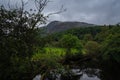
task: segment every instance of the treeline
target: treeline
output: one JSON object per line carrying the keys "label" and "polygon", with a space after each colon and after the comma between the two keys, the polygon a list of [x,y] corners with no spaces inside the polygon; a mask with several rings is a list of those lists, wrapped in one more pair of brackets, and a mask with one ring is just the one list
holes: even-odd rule
{"label": "treeline", "polygon": [[[120,60],[119,60],[120,58],[116,59],[115,58],[117,58],[117,55],[119,55],[119,49],[120,49],[119,43],[120,44],[119,38],[120,39],[120,25],[109,25],[108,26],[106,25],[107,26],[85,27],[85,28],[75,28],[75,29],[71,29],[63,32],[56,33],[47,36],[49,36],[43,37],[44,41],[46,41],[44,44],[46,44],[46,43],[52,46],[54,46],[54,47],[59,47],[60,46],[59,43],[61,39],[65,36],[67,36],[67,38],[66,39],[72,38],[71,37],[77,37],[80,41],[81,44],[84,48],[88,48],[89,47],[89,48],[92,48],[93,47],[93,48],[98,48],[96,46],[99,46],[99,48],[100,50],[96,50],[96,51],[100,51],[100,53],[97,52],[93,52],[96,53],[97,55],[102,54],[103,55],[104,54],[105,55],[106,54],[106,55],[112,55],[112,56],[115,56],[116,55],[116,57],[114,57],[114,60],[116,60],[119,64]],[[93,50],[90,50],[92,54],[93,53],[92,51],[94,51],[94,49]],[[76,41],[74,40],[73,43]],[[115,51],[112,51],[112,50],[115,50]],[[63,41],[65,41],[64,39]],[[115,52],[115,53],[112,53]],[[69,37],[68,37],[69,36]],[[47,40],[48,40],[48,41]],[[72,42],[71,42],[72,43]],[[72,46],[73,47],[73,46]],[[117,51],[118,51],[118,52]]]}

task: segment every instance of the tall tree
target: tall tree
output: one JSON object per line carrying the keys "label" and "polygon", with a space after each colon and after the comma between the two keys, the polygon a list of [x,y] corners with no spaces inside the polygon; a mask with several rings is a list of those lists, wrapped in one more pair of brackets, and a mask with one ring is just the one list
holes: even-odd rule
{"label": "tall tree", "polygon": [[78,49],[80,54],[81,54],[82,46],[79,39],[77,39],[79,38],[70,34],[66,34],[68,35],[63,35],[63,36],[60,40],[60,45],[64,48],[66,48],[66,59],[72,56],[71,51],[72,48],[77,48]]}
{"label": "tall tree", "polygon": [[46,18],[42,13],[42,12],[46,6],[48,2],[48,0],[34,0],[34,1],[36,4],[36,8],[37,10],[35,12],[31,13],[30,12],[25,10],[24,8],[26,4],[23,0],[21,0],[22,5],[20,6],[22,7],[11,8],[9,5],[9,8],[6,8],[3,6],[0,7],[0,65],[0,79],[5,80],[9,79],[10,80],[30,80],[32,79],[34,75],[33,74],[34,69],[31,61],[31,57],[34,52],[35,47],[36,43],[36,39],[37,29],[41,24],[45,23],[46,19]]}
{"label": "tall tree", "polygon": [[96,54],[98,55],[99,52],[100,54],[100,46],[97,42],[93,41],[88,41],[85,45],[85,49],[86,49],[88,54],[92,56]]}
{"label": "tall tree", "polygon": [[110,34],[104,42],[103,45],[102,49],[102,53],[104,53],[104,59],[111,60],[118,62],[120,65],[120,34],[116,34],[114,35]]}

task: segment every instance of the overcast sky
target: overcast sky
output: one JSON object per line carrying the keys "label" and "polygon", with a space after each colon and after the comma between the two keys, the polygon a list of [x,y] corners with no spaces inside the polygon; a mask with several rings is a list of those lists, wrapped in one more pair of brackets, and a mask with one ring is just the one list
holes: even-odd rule
{"label": "overcast sky", "polygon": [[[51,16],[49,19],[49,21],[55,21],[53,20],[64,21],[76,21],[85,22],[97,24],[115,24],[119,22],[120,22],[120,0],[50,0],[53,2],[48,3],[48,4],[45,10],[44,11],[45,15],[46,14],[53,12],[59,11],[60,8],[63,4],[65,9],[66,7],[67,11],[60,14],[56,14]],[[6,1],[9,1],[7,0],[0,0],[0,4],[6,4]],[[27,7],[33,7],[33,5],[32,0]],[[11,2],[14,2],[19,0],[11,0]],[[26,1],[28,0],[24,0]]]}

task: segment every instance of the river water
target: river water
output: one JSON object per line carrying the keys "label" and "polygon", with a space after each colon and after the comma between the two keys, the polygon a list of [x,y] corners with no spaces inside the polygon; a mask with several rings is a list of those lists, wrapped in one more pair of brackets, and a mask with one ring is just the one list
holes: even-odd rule
{"label": "river water", "polygon": [[[77,78],[70,79],[73,80],[102,80],[99,78],[100,74],[100,70],[98,69],[86,68],[88,69],[79,70],[81,69],[71,69],[71,72],[75,74],[73,75],[77,77]],[[56,80],[64,80],[64,78],[60,78],[63,77],[59,74],[58,73]],[[41,76],[40,74],[39,75],[35,75],[37,76],[32,80],[40,80]],[[47,77],[46,80],[49,80]],[[69,80],[68,78],[67,80]],[[69,76],[69,75],[68,74],[68,76]],[[66,80],[67,79],[65,79],[65,80]]]}

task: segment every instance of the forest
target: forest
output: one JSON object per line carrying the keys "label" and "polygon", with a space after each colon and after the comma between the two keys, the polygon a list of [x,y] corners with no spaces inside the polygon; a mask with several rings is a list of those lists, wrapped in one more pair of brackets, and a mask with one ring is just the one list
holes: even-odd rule
{"label": "forest", "polygon": [[[3,6],[0,7],[0,79],[3,80],[32,80],[35,76],[40,74],[41,75],[40,80],[80,80],[80,76],[83,74],[78,75],[74,74],[71,70],[72,69],[78,69],[83,70],[88,69],[89,76],[95,75],[101,80],[119,80],[120,78],[120,28],[120,24],[112,25],[103,25],[91,27],[88,27],[74,28],[67,30],[59,32],[48,34],[44,31],[44,29],[39,27],[38,25],[45,23],[48,16],[45,16],[41,13],[45,6],[46,6],[46,2],[39,2],[39,5],[43,5],[42,7],[38,8],[38,12],[34,13],[31,13],[23,10],[23,7],[12,9],[7,9]],[[91,69],[98,69],[100,70],[99,75],[95,73]],[[57,79],[57,77],[60,73],[60,79]],[[43,0],[38,0],[41,1]]]}

